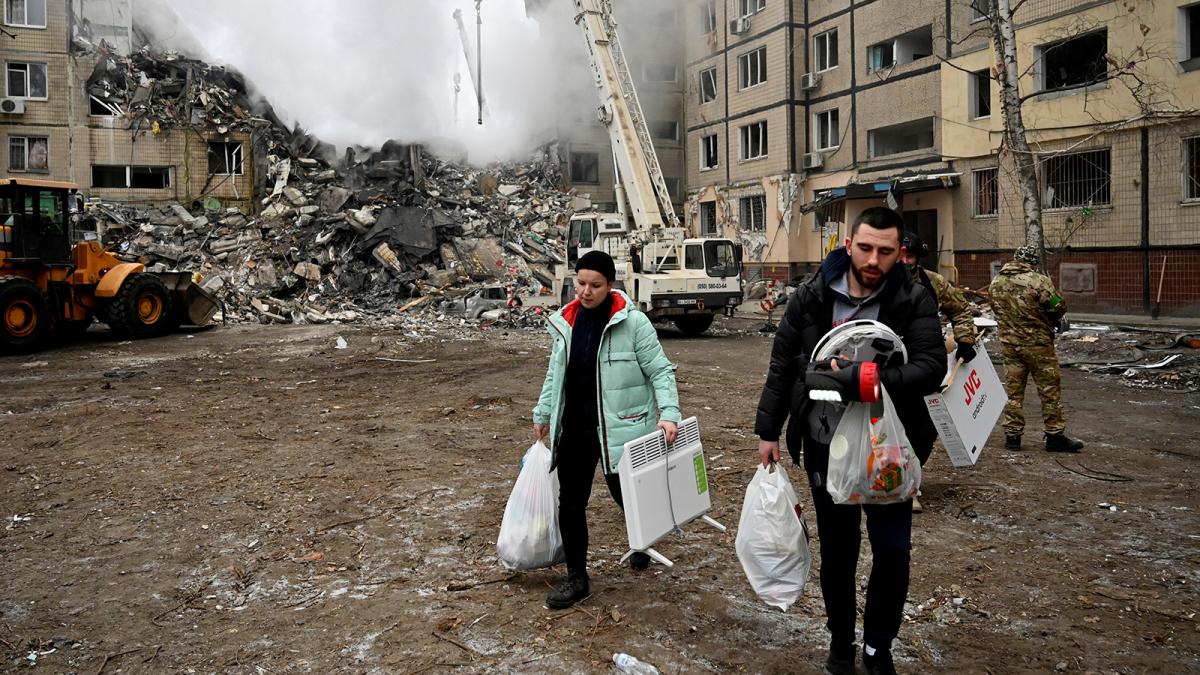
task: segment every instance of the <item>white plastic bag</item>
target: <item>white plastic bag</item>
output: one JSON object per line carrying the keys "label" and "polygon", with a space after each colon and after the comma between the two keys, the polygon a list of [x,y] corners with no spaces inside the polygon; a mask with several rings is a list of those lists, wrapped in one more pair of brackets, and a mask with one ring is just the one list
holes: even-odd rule
{"label": "white plastic bag", "polygon": [[760,465],[746,491],[735,544],[737,554],[747,578],[758,597],[768,604],[785,611],[800,598],[812,564],[805,526],[797,508],[797,497],[782,466],[777,464],[772,471]]}
{"label": "white plastic bag", "polygon": [[878,404],[848,403],[829,445],[829,461],[826,480],[826,488],[836,504],[885,504],[906,501],[916,495],[921,483],[921,469],[919,460],[913,451],[889,395],[882,390],[882,415],[872,418],[872,406],[876,406],[876,414],[880,413]]}
{"label": "white plastic bag", "polygon": [[565,557],[558,520],[559,484],[557,473],[550,471],[551,452],[540,440],[528,449],[522,461],[522,466],[505,509],[497,542],[497,552],[502,563],[507,569],[528,570],[550,566],[564,561]]}

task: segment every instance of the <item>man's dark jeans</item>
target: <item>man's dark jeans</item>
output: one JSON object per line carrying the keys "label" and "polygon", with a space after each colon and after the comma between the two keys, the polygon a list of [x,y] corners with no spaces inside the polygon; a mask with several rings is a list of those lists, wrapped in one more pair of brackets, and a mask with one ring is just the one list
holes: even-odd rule
{"label": "man's dark jeans", "polygon": [[[596,468],[600,461],[601,448],[598,436],[594,430],[586,427],[581,431],[574,431],[569,427],[565,427],[557,449],[557,470],[560,484],[559,523],[569,575],[585,575],[588,544],[588,530],[585,510],[590,497]],[[605,474],[605,480],[610,493],[617,505],[623,508],[618,474]]]}
{"label": "man's dark jeans", "polygon": [[864,617],[864,643],[878,649],[888,650],[899,629],[908,588],[911,544],[912,508],[910,501],[884,505],[836,505],[826,490],[822,473],[809,473],[810,486],[815,508],[820,546],[820,581],[832,643],[843,648],[854,644],[856,617],[856,572],[861,540],[861,512],[866,511],[868,536],[874,556],[868,584]]}

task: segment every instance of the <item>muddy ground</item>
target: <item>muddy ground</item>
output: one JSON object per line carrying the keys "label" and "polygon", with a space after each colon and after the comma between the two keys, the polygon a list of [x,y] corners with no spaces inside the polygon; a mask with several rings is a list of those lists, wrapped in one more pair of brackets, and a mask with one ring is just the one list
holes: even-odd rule
{"label": "muddy ground", "polygon": [[[542,600],[562,569],[510,575],[495,560],[494,537],[528,437],[531,408],[543,375],[549,341],[540,331],[463,331],[467,338],[384,327],[230,327],[137,343],[117,342],[95,331],[78,345],[30,356],[0,358],[0,555],[4,561],[0,614],[0,670],[64,673],[218,672],[234,673],[608,672],[612,652],[630,652],[668,672],[818,672],[827,641],[816,571],[803,600],[785,615],[754,598],[732,549],[741,500],[755,464],[752,418],[771,342],[745,320],[724,323],[719,336],[689,339],[663,329],[664,348],[677,364],[684,413],[700,415],[718,519],[731,527],[725,535],[700,525],[658,547],[678,564],[637,574],[619,565],[624,523],[600,484],[593,495],[593,596],[573,610],[550,612]],[[1084,455],[1061,458],[1034,447],[1008,454],[993,440],[975,469],[953,469],[940,449],[926,470],[925,513],[915,516],[913,575],[905,623],[894,649],[901,672],[1183,672],[1200,670],[1200,491],[1200,394],[1128,388],[1111,377],[1065,372],[1070,429],[1089,443]],[[1041,437],[1033,395],[1027,439]],[[808,487],[798,469],[791,476],[806,504]],[[864,587],[869,553],[859,567]]]}

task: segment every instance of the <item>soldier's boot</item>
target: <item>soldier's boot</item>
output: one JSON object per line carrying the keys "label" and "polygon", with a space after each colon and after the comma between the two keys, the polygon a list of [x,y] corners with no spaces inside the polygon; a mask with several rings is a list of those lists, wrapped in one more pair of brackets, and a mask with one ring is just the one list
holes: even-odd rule
{"label": "soldier's boot", "polygon": [[1077,453],[1084,447],[1084,443],[1080,440],[1071,438],[1062,433],[1055,434],[1046,434],[1046,450],[1052,452],[1060,452]]}
{"label": "soldier's boot", "polygon": [[1005,446],[1004,444],[1005,450],[1016,451],[1021,449],[1021,445],[1022,435],[1018,433],[1005,433]]}

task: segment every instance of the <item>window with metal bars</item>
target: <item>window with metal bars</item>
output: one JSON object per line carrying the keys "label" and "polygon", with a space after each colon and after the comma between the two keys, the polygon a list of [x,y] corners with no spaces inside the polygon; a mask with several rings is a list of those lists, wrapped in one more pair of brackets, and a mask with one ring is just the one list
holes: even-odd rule
{"label": "window with metal bars", "polygon": [[36,137],[10,136],[9,141],[9,170],[13,172],[48,172],[49,151],[48,137]]}
{"label": "window with metal bars", "polygon": [[1200,136],[1183,139],[1184,159],[1183,175],[1184,185],[1184,200],[1200,200]]}
{"label": "window with metal bars", "polygon": [[1045,179],[1044,207],[1048,209],[1111,205],[1111,149],[1105,149],[1071,153],[1049,157],[1044,161],[1043,168]]}
{"label": "window with metal bars", "polygon": [[742,197],[739,201],[739,221],[743,231],[761,232],[765,230],[765,195],[755,195],[747,197]]}
{"label": "window with metal bars", "polygon": [[700,203],[700,234],[703,236],[715,236],[717,233],[717,217],[716,202],[710,201]]}
{"label": "window with metal bars", "polygon": [[973,197],[973,216],[994,216],[998,214],[998,193],[997,189],[998,173],[998,168],[991,168],[972,171]]}

